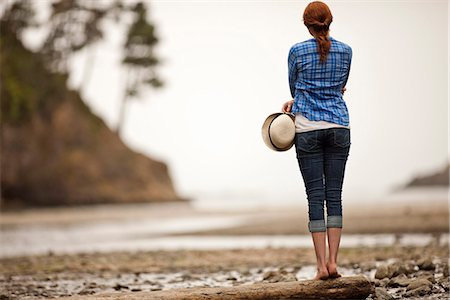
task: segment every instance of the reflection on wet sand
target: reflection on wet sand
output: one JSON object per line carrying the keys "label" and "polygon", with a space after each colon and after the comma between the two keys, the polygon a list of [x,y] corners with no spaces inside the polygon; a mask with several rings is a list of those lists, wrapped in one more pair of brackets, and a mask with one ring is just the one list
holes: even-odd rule
{"label": "reflection on wet sand", "polygon": [[[50,297],[97,294],[106,292],[121,293],[133,291],[148,291],[201,286],[230,286],[264,281],[271,282],[312,279],[315,269],[315,257],[311,239],[306,227],[308,214],[305,205],[253,206],[223,208],[175,203],[167,205],[144,204],[116,205],[28,210],[19,212],[3,212],[0,219],[1,229],[0,287],[8,297],[25,297],[29,296]],[[399,199],[380,209],[378,203],[366,203],[362,205],[345,205],[344,228],[339,255],[339,270],[344,276],[362,274],[368,277],[378,289],[377,293],[388,293],[397,298],[426,295],[437,300],[449,291],[448,276],[448,201],[403,201]],[[412,289],[408,284],[421,278],[426,285]]]}

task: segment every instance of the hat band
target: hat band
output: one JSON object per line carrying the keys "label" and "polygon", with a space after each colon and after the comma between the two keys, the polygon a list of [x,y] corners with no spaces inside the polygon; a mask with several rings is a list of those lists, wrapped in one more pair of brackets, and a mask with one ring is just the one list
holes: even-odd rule
{"label": "hat band", "polygon": [[271,135],[271,129],[270,131],[273,121],[276,119],[274,118],[270,123],[268,129],[268,133],[269,139],[273,147],[276,148],[276,149],[281,151],[285,149],[283,148],[281,148],[276,145],[275,144],[272,140]]}

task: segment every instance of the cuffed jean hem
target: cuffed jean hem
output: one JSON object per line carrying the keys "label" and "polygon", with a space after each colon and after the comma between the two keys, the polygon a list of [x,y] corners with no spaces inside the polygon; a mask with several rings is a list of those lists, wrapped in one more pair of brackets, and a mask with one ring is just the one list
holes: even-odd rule
{"label": "cuffed jean hem", "polygon": [[333,215],[331,216],[327,216],[327,228],[341,228],[343,227],[342,216],[338,215]]}
{"label": "cuffed jean hem", "polygon": [[310,232],[325,232],[326,230],[325,220],[312,220],[308,222],[308,228]]}

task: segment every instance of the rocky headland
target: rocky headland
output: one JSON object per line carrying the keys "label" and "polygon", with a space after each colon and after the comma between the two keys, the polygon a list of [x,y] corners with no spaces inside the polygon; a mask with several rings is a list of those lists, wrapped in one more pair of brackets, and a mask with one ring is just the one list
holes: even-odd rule
{"label": "rocky headland", "polygon": [[157,202],[180,200],[174,188],[167,165],[132,150],[123,143],[119,136],[107,127],[103,120],[96,116],[83,101],[77,91],[68,89],[66,85],[67,75],[49,72],[46,67],[40,54],[32,52],[25,48],[14,32],[8,30],[8,24],[2,24],[0,69],[1,75],[1,209],[39,206],[72,205],[102,203]]}

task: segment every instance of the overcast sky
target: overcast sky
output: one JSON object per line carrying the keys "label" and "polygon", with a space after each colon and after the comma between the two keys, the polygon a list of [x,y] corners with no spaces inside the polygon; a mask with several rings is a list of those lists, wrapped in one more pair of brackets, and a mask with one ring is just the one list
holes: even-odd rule
{"label": "overcast sky", "polygon": [[[127,144],[135,150],[167,163],[178,191],[186,197],[206,194],[220,194],[293,199],[304,197],[304,187],[293,148],[285,153],[270,151],[261,139],[261,126],[266,116],[280,110],[282,103],[290,98],[287,76],[287,54],[292,44],[312,38],[300,20],[308,1],[242,1],[234,2],[152,1],[150,5],[150,18],[155,22],[160,41],[157,51],[164,62],[160,69],[166,84],[164,90],[146,92],[140,101],[135,101],[128,107],[123,137]],[[377,197],[406,182],[414,176],[441,168],[448,159],[448,2],[443,1],[326,1],[334,16],[329,35],[352,46],[353,58],[350,76],[344,98],[349,109],[352,143],[344,181],[344,197],[355,199]],[[107,23],[108,33],[105,41],[96,47],[93,78],[83,93],[87,104],[112,127],[116,126],[124,79],[118,68],[124,31]],[[73,60],[70,86],[79,86],[86,56],[84,51]]]}

